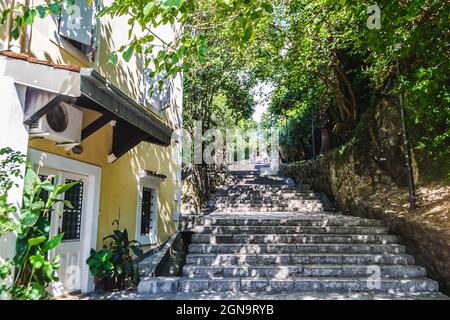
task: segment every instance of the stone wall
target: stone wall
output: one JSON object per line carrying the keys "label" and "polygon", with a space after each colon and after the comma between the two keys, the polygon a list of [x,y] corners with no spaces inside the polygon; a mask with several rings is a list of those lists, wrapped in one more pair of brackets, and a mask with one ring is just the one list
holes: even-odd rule
{"label": "stone wall", "polygon": [[183,166],[182,174],[182,208],[181,210],[183,215],[190,214],[203,214],[207,209],[207,204],[212,194],[214,194],[216,190],[225,180],[225,169],[223,166],[209,165],[196,165],[190,164]]}
{"label": "stone wall", "polygon": [[316,161],[307,161],[290,164],[281,164],[280,169],[282,174],[293,179],[298,183],[310,184],[314,190],[324,192],[335,201],[335,206],[345,213],[361,217],[381,219],[391,232],[400,236],[401,242],[406,245],[416,259],[417,263],[427,267],[430,276],[440,282],[442,291],[450,292],[450,230],[443,230],[436,226],[414,217],[414,213],[406,214],[402,211],[390,210],[385,209],[383,205],[379,205],[380,201],[388,203],[393,199],[387,199],[385,195],[388,191],[395,191],[398,187],[387,171],[379,168],[375,161],[360,164],[361,159],[355,156],[355,147],[351,146],[346,150],[333,150],[319,156]]}
{"label": "stone wall", "polygon": [[[433,214],[428,212],[420,217],[416,212],[409,212],[403,205],[407,206],[407,196],[402,196],[399,202],[397,194],[405,194],[406,182],[406,173],[403,140],[398,103],[394,97],[384,95],[374,106],[368,109],[362,116],[352,140],[338,149],[329,151],[321,155],[314,161],[306,161],[290,164],[282,164],[280,168],[282,173],[300,183],[310,184],[315,191],[322,191],[335,201],[334,205],[343,212],[356,216],[382,219],[391,232],[400,236],[402,241],[413,253],[418,263],[426,267],[432,277],[439,281],[443,289],[450,293],[450,230],[422,217]],[[419,170],[413,154],[413,163],[414,179],[417,184],[419,178]]]}

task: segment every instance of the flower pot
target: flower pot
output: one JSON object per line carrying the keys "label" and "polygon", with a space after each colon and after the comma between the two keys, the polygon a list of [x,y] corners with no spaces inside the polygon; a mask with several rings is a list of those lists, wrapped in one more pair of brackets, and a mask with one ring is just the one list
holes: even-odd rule
{"label": "flower pot", "polygon": [[112,277],[110,277],[102,279],[102,290],[111,292],[116,291],[123,290],[124,286],[124,280],[123,276],[118,276],[120,277],[114,276]]}

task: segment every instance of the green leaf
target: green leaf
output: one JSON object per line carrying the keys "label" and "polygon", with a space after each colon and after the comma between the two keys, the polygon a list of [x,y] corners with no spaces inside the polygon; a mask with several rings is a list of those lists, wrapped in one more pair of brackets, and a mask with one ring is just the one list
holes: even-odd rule
{"label": "green leaf", "polygon": [[16,255],[14,258],[14,262],[17,264],[22,265],[24,262],[25,256],[27,252],[28,248],[28,243],[26,238],[18,238],[16,242]]}
{"label": "green leaf", "polygon": [[243,37],[242,38],[243,42],[248,42],[252,41],[255,35],[255,32],[251,23],[248,21],[245,26],[244,31]]}
{"label": "green leaf", "polygon": [[128,62],[129,62],[134,53],[134,48],[135,50],[134,46],[130,46],[122,55],[125,61]]}
{"label": "green leaf", "polygon": [[143,256],[143,250],[141,248],[135,246],[131,247],[131,248],[133,252],[138,258],[142,258]]}
{"label": "green leaf", "polygon": [[29,227],[34,226],[39,218],[40,214],[40,211],[33,211],[28,208],[23,208],[21,211],[21,224],[25,227]]}
{"label": "green leaf", "polygon": [[32,191],[36,183],[40,183],[40,179],[36,173],[32,168],[28,168],[26,171],[26,173],[24,183],[24,192],[27,194],[31,194]]}
{"label": "green leaf", "polygon": [[115,270],[114,269],[114,265],[110,262],[108,262],[110,261],[106,262],[104,266],[106,270],[111,271]]}
{"label": "green leaf", "polygon": [[81,182],[81,180],[77,180],[77,181],[72,182],[58,186],[56,190],[56,195],[62,194],[63,193],[71,188]]}
{"label": "green leaf", "polygon": [[41,268],[45,260],[44,256],[40,255],[32,255],[34,256],[30,256],[29,260],[31,264],[34,268],[39,269]]}
{"label": "green leaf", "polygon": [[53,265],[49,262],[48,261],[44,261],[43,268],[44,272],[48,279],[53,279],[54,273],[55,270]]}
{"label": "green leaf", "polygon": [[28,239],[28,244],[31,248],[32,246],[36,246],[38,245],[46,240],[46,236],[41,236],[37,237]]}
{"label": "green leaf", "polygon": [[57,3],[51,3],[48,5],[49,11],[50,9],[51,14],[57,15],[60,14],[61,10],[61,6]]}
{"label": "green leaf", "polygon": [[108,57],[108,63],[110,63],[114,65],[116,65],[118,61],[118,58],[117,53],[113,52],[114,53],[110,53]]}
{"label": "green leaf", "polygon": [[173,7],[179,8],[181,5],[183,1],[181,0],[163,0],[159,3],[161,3],[161,8],[165,10],[170,9]]}
{"label": "green leaf", "polygon": [[264,2],[266,3],[262,3],[261,5],[267,13],[272,13],[273,11],[273,7],[270,3]]}
{"label": "green leaf", "polygon": [[45,205],[44,201],[40,200],[39,201],[32,203],[31,208],[32,211],[39,211],[43,209],[44,209]]}
{"label": "green leaf", "polygon": [[73,209],[74,208],[72,204],[69,200],[65,200],[63,201],[64,205],[65,206],[69,208],[69,209]]}
{"label": "green leaf", "polygon": [[156,5],[154,1],[152,1],[147,3],[143,10],[143,13],[145,16],[149,14],[150,12],[155,6]]}
{"label": "green leaf", "polygon": [[45,243],[42,248],[42,250],[44,253],[49,251],[55,248],[61,241],[64,235],[64,233],[61,233],[51,238],[47,241]]}
{"label": "green leaf", "polygon": [[44,181],[40,184],[40,186],[41,188],[49,192],[53,192],[55,190],[55,186],[53,185],[51,181],[46,180]]}
{"label": "green leaf", "polygon": [[9,8],[7,9],[5,9],[2,13],[2,15],[0,23],[1,24],[3,25],[6,21],[8,17],[8,16],[11,12],[11,9]]}
{"label": "green leaf", "polygon": [[44,18],[45,17],[47,13],[47,9],[44,6],[40,5],[36,7],[36,9],[38,13],[40,18]]}
{"label": "green leaf", "polygon": [[28,9],[30,10],[26,10],[24,14],[24,18],[25,24],[32,25],[34,21],[35,15],[36,17],[37,11],[34,9]]}

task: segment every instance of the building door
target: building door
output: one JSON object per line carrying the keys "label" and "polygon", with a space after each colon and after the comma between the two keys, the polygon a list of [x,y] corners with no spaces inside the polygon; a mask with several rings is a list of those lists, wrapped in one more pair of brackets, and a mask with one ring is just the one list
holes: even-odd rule
{"label": "building door", "polygon": [[81,290],[81,284],[83,265],[85,263],[82,253],[82,244],[85,240],[84,223],[86,215],[86,200],[87,177],[82,175],[61,171],[51,170],[53,169],[42,168],[39,173],[41,179],[50,176],[54,176],[58,184],[64,184],[80,180],[80,182],[61,195],[61,199],[69,201],[72,205],[72,208],[65,206],[63,201],[58,202],[53,209],[50,219],[51,230],[49,235],[53,236],[60,233],[64,233],[62,241],[50,255],[60,255],[60,269],[58,270],[59,282],[54,285],[53,290],[54,295],[60,295],[64,293]]}

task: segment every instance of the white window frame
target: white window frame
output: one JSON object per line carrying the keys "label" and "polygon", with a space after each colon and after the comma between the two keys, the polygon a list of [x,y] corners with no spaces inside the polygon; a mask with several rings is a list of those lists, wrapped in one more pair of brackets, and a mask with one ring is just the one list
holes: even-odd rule
{"label": "white window frame", "polygon": [[81,51],[72,44],[69,39],[59,33],[61,14],[57,16],[52,16],[54,25],[54,32],[51,32],[50,41],[57,45],[82,62],[87,65],[91,65],[92,62],[97,62],[99,58],[100,46],[101,42],[100,40],[101,36],[100,31],[101,27],[100,24],[100,20],[97,16],[100,11],[103,7],[103,0],[94,0],[92,4],[93,8],[93,28],[91,40],[91,46],[93,51],[93,55],[89,57],[86,53]]}
{"label": "white window frame", "polygon": [[[136,240],[144,245],[157,243],[158,235],[159,209],[159,196],[160,184],[163,179],[151,176],[146,176],[140,178],[138,186],[137,208],[136,217]],[[154,191],[153,197],[152,212],[153,216],[151,219],[151,230],[150,234],[145,235],[141,235],[142,206],[143,187],[151,189]]]}

